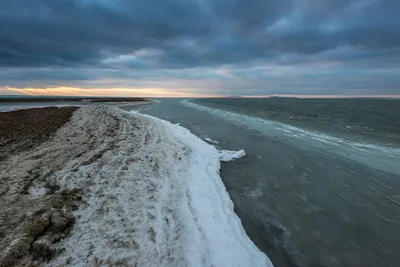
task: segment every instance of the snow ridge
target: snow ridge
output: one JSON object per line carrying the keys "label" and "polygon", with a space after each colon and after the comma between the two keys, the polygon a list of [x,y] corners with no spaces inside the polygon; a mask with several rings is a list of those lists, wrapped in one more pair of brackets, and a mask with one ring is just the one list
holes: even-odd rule
{"label": "snow ridge", "polygon": [[210,143],[219,144],[219,142],[211,139],[212,138],[204,138],[204,140]]}
{"label": "snow ridge", "polygon": [[220,161],[230,161],[245,156],[244,150],[236,151],[218,150],[194,135],[187,129],[156,118],[145,116],[162,124],[166,133],[191,150],[179,172],[180,179],[186,189],[186,195],[183,202],[189,206],[184,208],[185,213],[189,211],[188,216],[183,217],[186,225],[191,225],[191,230],[186,234],[194,238],[186,245],[188,257],[192,259],[191,266],[273,266],[269,260],[252,242],[246,234],[240,220],[234,212],[232,202],[219,175]]}
{"label": "snow ridge", "polygon": [[[49,177],[62,188],[84,188],[84,202],[75,213],[76,222],[70,236],[60,241],[57,248],[61,251],[56,258],[49,262],[47,266],[172,266],[272,266],[269,260],[252,242],[246,234],[238,217],[234,214],[233,205],[219,175],[220,161],[228,161],[245,155],[244,151],[219,151],[182,127],[147,115],[131,114],[116,108],[102,106],[85,106],[75,112],[71,122],[58,131],[57,135],[41,149],[45,152],[57,151],[72,152],[78,149],[86,151],[75,157],[63,155],[63,168]],[[35,188],[41,188],[41,184],[34,184]]]}

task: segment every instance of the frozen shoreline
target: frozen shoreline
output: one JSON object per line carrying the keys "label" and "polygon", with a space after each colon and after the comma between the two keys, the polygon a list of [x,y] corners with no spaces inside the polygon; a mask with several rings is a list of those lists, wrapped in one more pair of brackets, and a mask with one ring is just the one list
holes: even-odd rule
{"label": "frozen shoreline", "polygon": [[[233,205],[219,176],[220,160],[228,161],[243,156],[244,152],[218,151],[182,127],[145,115],[123,113],[116,109],[104,108],[103,112],[109,112],[116,116],[121,116],[123,123],[122,128],[129,129],[132,119],[139,120],[142,126],[137,129],[145,139],[138,151],[124,151],[125,146],[120,146],[119,153],[125,172],[117,171],[117,183],[110,181],[107,185],[108,176],[99,175],[97,184],[93,185],[92,196],[87,207],[80,209],[76,227],[72,232],[72,236],[60,243],[61,247],[66,248],[66,252],[50,264],[65,265],[64,259],[71,259],[74,266],[83,266],[88,264],[86,255],[92,252],[99,262],[116,262],[122,260],[129,264],[138,264],[138,266],[267,266],[271,264],[265,255],[259,251],[246,235],[240,221],[233,211]],[[120,133],[119,137],[126,143],[130,130]],[[124,243],[116,252],[112,239],[116,238],[117,242]],[[113,169],[116,155],[109,155],[114,158],[109,160],[109,169]],[[109,199],[102,204],[98,204],[101,199]],[[97,220],[93,221],[93,213],[96,213]],[[77,249],[76,244],[86,244]],[[134,230],[125,226],[131,224]],[[149,160],[143,162],[144,157]]]}
{"label": "frozen shoreline", "polygon": [[[9,159],[13,168],[5,171],[17,176],[23,176],[29,168],[37,170],[38,175],[29,185],[27,197],[37,201],[50,197],[53,192],[47,188],[49,184],[58,187],[58,191],[79,189],[83,191],[81,205],[72,213],[75,217],[75,224],[69,235],[54,245],[57,252],[47,266],[78,266],[119,264],[132,266],[272,266],[266,255],[259,251],[246,234],[239,219],[233,211],[233,205],[219,175],[220,161],[228,161],[245,156],[244,151],[220,151],[192,134],[185,128],[145,115],[128,113],[115,107],[103,106],[85,106],[75,112],[70,122],[58,130],[51,140],[30,151]],[[46,244],[53,241],[41,238],[33,243]]]}
{"label": "frozen shoreline", "polygon": [[190,260],[188,266],[272,266],[269,260],[253,243],[246,234],[240,220],[234,212],[233,204],[219,175],[220,161],[227,162],[246,156],[244,150],[236,151],[218,150],[194,135],[187,129],[156,118],[145,115],[141,115],[162,125],[164,134],[171,136],[179,143],[183,144],[189,151],[183,162],[177,163],[181,169],[177,176],[184,184],[186,194],[185,201],[188,205],[183,212],[188,214],[182,218],[187,220],[186,224],[192,228],[188,234],[190,238],[187,250],[187,256]]}

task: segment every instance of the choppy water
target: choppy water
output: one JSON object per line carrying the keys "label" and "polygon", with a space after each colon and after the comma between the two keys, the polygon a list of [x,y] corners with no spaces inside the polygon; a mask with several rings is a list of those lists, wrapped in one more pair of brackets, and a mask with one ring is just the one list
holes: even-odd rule
{"label": "choppy water", "polygon": [[239,113],[254,117],[281,122],[291,125],[311,130],[315,130],[332,135],[360,140],[364,140],[375,143],[380,143],[393,146],[400,146],[400,100],[380,100],[358,99],[295,99],[289,98],[243,99],[201,99],[195,100],[195,102],[210,107]]}
{"label": "choppy water", "polygon": [[[310,107],[321,105],[319,100],[310,100],[306,104],[291,104],[289,108],[282,108],[275,112],[273,121],[266,115],[261,116],[259,108],[266,105],[262,100],[230,99],[205,99],[187,102],[169,100],[147,108],[144,112],[181,124],[200,137],[219,141],[214,145],[224,149],[244,149],[248,155],[244,159],[224,165],[222,169],[222,178],[235,205],[235,210],[241,219],[248,234],[260,249],[268,255],[276,266],[321,266],[338,267],[346,266],[381,267],[400,266],[400,164],[400,155],[397,140],[396,114],[398,102],[384,101],[378,103],[370,102],[357,103],[350,100],[347,104],[341,101],[333,103],[333,108],[306,118],[302,114]],[[366,109],[372,103],[371,110],[378,110],[376,114],[359,114],[352,106],[361,105]],[[375,127],[373,131],[368,131],[360,126]],[[278,107],[280,99],[272,99]],[[247,103],[239,107],[231,103]],[[345,127],[352,125],[353,131]],[[349,117],[342,114],[354,114]]]}
{"label": "choppy water", "polygon": [[[384,170],[400,176],[400,168],[398,160],[400,159],[400,146],[388,146],[371,143],[369,139],[362,136],[365,133],[360,132],[358,140],[353,133],[350,137],[346,134],[341,136],[337,131],[330,132],[326,130],[324,132],[315,130],[323,127],[308,127],[314,130],[309,130],[288,124],[270,120],[263,118],[254,117],[230,111],[212,108],[194,103],[189,101],[183,101],[184,105],[200,110],[206,111],[210,113],[232,122],[241,124],[262,132],[271,137],[278,136],[286,138],[286,142],[302,146],[307,149],[329,149],[330,152],[370,166],[374,168]],[[302,126],[308,126],[304,122]]]}

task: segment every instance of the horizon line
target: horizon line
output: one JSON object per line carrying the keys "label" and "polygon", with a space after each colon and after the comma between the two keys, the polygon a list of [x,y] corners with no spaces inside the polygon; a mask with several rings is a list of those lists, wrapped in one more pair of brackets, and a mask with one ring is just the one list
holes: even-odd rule
{"label": "horizon line", "polygon": [[39,94],[35,95],[29,94],[0,94],[0,97],[30,97],[34,98],[47,97],[55,98],[60,97],[60,98],[67,97],[76,97],[83,98],[87,97],[96,98],[107,98],[111,97],[120,98],[136,98],[134,97],[143,98],[275,98],[288,98],[311,99],[315,99],[319,98],[326,99],[350,99],[355,98],[378,99],[400,99],[400,95],[308,95],[286,94],[257,95],[200,95],[164,96],[161,95],[157,96],[151,95],[147,96],[143,95],[139,96],[132,95],[128,96],[114,95],[67,95]]}

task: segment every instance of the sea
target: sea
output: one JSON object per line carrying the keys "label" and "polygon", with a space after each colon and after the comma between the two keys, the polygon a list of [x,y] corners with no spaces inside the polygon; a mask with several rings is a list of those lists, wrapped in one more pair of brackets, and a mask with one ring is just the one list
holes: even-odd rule
{"label": "sea", "polygon": [[251,99],[236,98],[212,99],[199,99],[194,102],[205,106],[247,115],[252,117],[275,121],[302,128],[329,134],[336,136],[349,138],[383,144],[390,146],[400,146],[400,100],[360,99],[305,99],[297,98],[271,97],[273,98]]}

